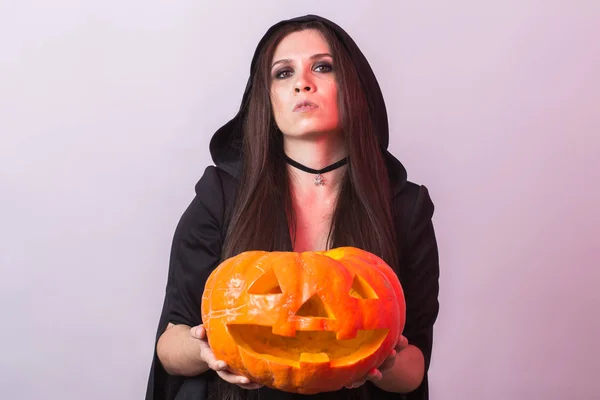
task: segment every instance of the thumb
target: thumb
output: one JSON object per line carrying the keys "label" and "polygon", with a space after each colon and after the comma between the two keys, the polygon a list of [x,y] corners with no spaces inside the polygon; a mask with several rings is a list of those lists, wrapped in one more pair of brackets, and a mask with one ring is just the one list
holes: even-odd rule
{"label": "thumb", "polygon": [[205,339],[206,337],[206,331],[203,325],[201,324],[196,326],[195,326],[190,329],[191,336],[197,339]]}

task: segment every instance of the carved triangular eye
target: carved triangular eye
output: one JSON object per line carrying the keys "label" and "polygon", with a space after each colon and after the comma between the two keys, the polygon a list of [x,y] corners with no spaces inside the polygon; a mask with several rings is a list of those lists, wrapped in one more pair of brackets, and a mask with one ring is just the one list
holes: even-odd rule
{"label": "carved triangular eye", "polygon": [[333,314],[323,302],[317,294],[315,294],[306,301],[296,313],[297,316],[317,318],[322,318],[335,319]]}
{"label": "carved triangular eye", "polygon": [[372,288],[361,276],[355,275],[352,286],[350,290],[350,296],[360,299],[379,299],[375,292]]}
{"label": "carved triangular eye", "polygon": [[248,294],[268,295],[266,294],[281,294],[282,292],[281,288],[273,269],[271,269],[258,278],[251,286],[248,290]]}

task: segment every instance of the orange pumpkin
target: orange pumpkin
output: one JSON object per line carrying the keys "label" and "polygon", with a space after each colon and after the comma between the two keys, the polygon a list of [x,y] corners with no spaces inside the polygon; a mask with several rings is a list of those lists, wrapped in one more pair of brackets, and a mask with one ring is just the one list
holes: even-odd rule
{"label": "orange pumpkin", "polygon": [[389,354],[404,328],[405,320],[405,306],[403,290],[394,271],[377,256],[357,248],[343,247],[324,252],[277,252],[249,251],[226,260],[213,271],[206,283],[201,306],[203,322],[207,332],[209,343],[216,357],[226,362],[232,372],[248,377],[251,381],[284,391],[308,394],[337,390],[349,383],[362,378],[373,368],[381,364]]}

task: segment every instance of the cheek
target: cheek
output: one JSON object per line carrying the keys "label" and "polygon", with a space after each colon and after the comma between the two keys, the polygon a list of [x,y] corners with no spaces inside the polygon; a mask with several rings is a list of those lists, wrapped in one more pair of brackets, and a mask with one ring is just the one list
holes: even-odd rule
{"label": "cheek", "polygon": [[326,87],[325,90],[324,96],[327,102],[328,106],[329,109],[333,110],[337,110],[338,108],[338,103],[337,86],[334,84],[336,83],[332,83]]}
{"label": "cheek", "polygon": [[286,99],[282,92],[284,92],[280,89],[271,89],[271,101],[274,114],[275,118],[279,120],[284,113],[286,105]]}

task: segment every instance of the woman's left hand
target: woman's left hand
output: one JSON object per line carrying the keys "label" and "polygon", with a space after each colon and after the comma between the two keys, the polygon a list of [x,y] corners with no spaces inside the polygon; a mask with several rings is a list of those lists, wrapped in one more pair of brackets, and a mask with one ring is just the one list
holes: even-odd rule
{"label": "woman's left hand", "polygon": [[396,354],[398,353],[408,346],[408,342],[407,338],[401,335],[398,341],[395,346],[392,350],[389,355],[378,368],[373,368],[366,376],[359,380],[351,383],[345,386],[345,387],[349,389],[353,389],[361,386],[367,381],[371,381],[375,382],[380,380],[383,378],[383,374],[390,370],[393,366],[395,362]]}

